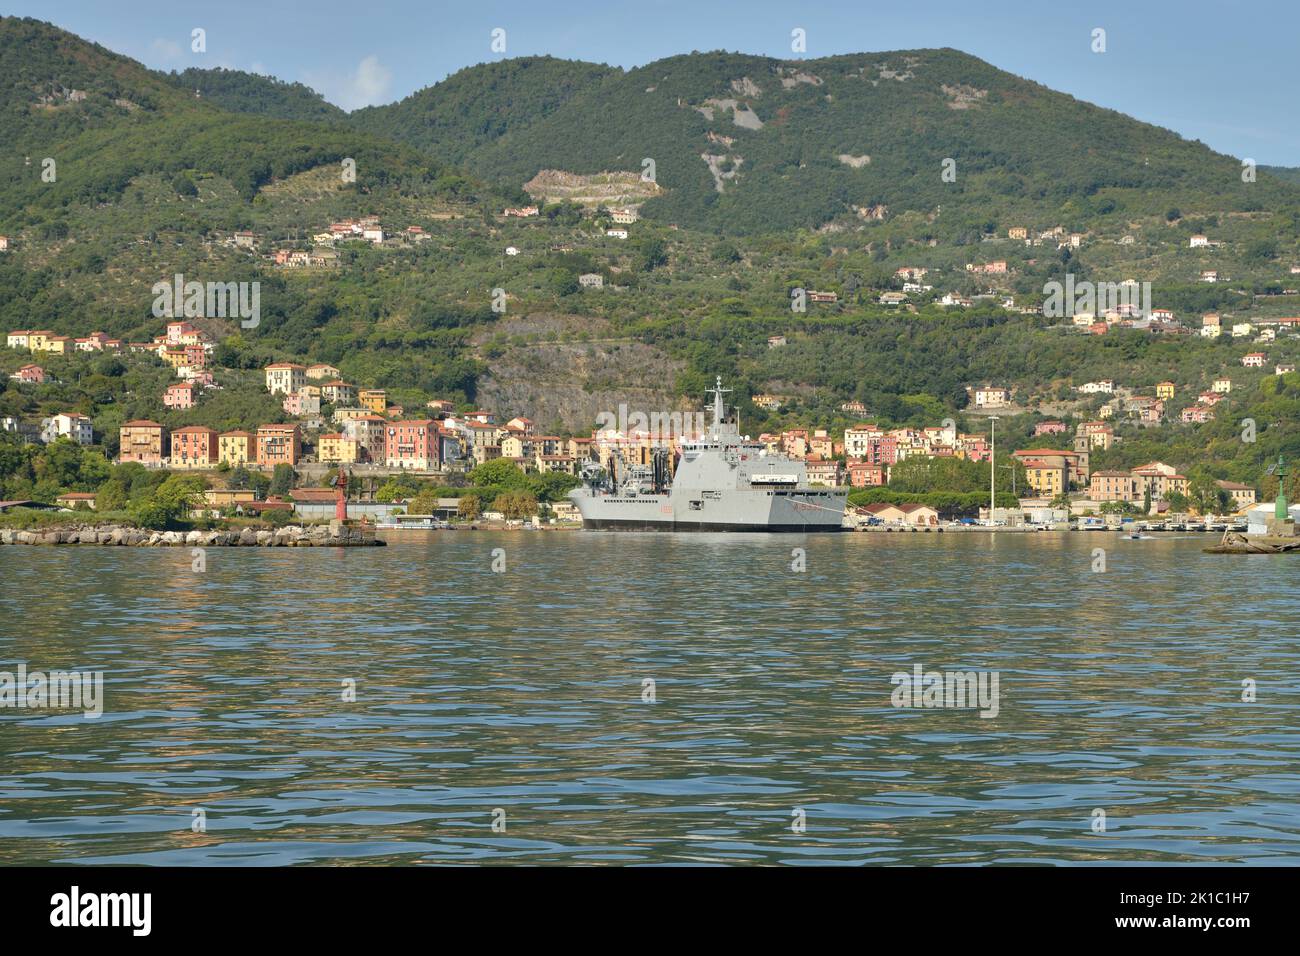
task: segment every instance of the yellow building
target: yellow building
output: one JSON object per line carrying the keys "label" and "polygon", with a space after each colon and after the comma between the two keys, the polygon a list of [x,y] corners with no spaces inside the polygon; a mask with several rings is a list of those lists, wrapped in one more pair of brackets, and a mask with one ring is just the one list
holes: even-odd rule
{"label": "yellow building", "polygon": [[31,332],[29,336],[29,347],[32,352],[42,351],[60,355],[70,353],[74,348],[74,342],[70,337],[53,335],[49,332]]}
{"label": "yellow building", "polygon": [[255,492],[251,489],[208,489],[204,491],[205,504],[211,508],[232,508],[238,505],[252,503],[255,499]]}
{"label": "yellow building", "polygon": [[233,467],[246,466],[255,461],[256,454],[255,437],[252,433],[245,431],[232,431],[221,434],[218,439],[218,463],[225,463]]}
{"label": "yellow building", "polygon": [[1156,385],[1155,390],[1156,397],[1160,399],[1170,399],[1174,397],[1175,393],[1175,384],[1169,381],[1165,381]]}
{"label": "yellow building", "polygon": [[387,403],[385,389],[363,389],[358,393],[359,404],[368,411],[383,415],[386,410]]}
{"label": "yellow building", "polygon": [[180,349],[164,348],[161,353],[161,357],[163,361],[174,369],[178,369],[189,364],[187,354],[184,348]]}
{"label": "yellow building", "polygon": [[356,463],[359,459],[360,444],[357,440],[348,438],[339,433],[321,435],[318,441],[318,460],[323,463],[327,462],[347,464]]}
{"label": "yellow building", "polygon": [[533,458],[533,442],[524,436],[514,434],[509,434],[502,437],[500,444],[502,458]]}
{"label": "yellow building", "polygon": [[54,333],[47,330],[31,331],[27,333],[27,346],[31,352],[46,351],[48,340],[54,337]]}
{"label": "yellow building", "polygon": [[1063,465],[1051,463],[1036,459],[1029,459],[1024,461],[1027,480],[1031,488],[1044,497],[1052,498],[1066,491],[1066,469]]}

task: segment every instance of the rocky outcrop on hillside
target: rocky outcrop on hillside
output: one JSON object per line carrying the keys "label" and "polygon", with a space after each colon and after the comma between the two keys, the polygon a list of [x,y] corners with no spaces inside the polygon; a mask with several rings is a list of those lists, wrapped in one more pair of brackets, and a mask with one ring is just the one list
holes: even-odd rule
{"label": "rocky outcrop on hillside", "polygon": [[527,416],[545,429],[557,424],[581,433],[591,428],[601,412],[617,415],[620,402],[631,410],[668,412],[679,408],[671,386],[681,365],[641,342],[589,343],[543,343],[513,350],[491,363],[490,373],[479,381],[478,400],[482,406]]}

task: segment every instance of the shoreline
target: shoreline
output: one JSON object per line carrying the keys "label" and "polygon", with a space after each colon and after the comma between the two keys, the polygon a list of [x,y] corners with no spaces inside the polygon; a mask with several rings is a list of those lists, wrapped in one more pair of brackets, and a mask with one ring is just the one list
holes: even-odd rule
{"label": "shoreline", "polygon": [[117,525],[64,529],[24,530],[0,529],[0,545],[56,546],[73,545],[148,547],[363,547],[386,546],[386,542],[376,537],[374,530],[332,525],[288,525],[272,530],[247,527],[239,530],[156,531]]}

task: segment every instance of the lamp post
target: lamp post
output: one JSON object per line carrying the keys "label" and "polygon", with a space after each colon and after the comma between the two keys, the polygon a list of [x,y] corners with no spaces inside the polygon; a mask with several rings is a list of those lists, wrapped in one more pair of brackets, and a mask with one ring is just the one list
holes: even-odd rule
{"label": "lamp post", "polygon": [[996,484],[996,423],[1000,416],[990,416],[991,432],[990,471],[990,507],[989,516],[990,526],[993,522],[993,513],[995,506]]}

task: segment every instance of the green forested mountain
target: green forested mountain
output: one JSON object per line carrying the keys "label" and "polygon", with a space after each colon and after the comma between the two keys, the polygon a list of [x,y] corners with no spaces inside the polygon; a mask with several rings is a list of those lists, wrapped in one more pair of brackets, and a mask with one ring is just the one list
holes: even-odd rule
{"label": "green forested mountain", "polygon": [[129,59],[36,20],[4,18],[0,20],[0,70],[8,80],[0,89],[0,140],[26,162],[0,166],[0,228],[9,222],[29,226],[45,224],[58,231],[61,211],[77,203],[103,203],[118,200],[131,181],[146,174],[164,174],[183,193],[191,192],[195,176],[222,176],[247,202],[267,183],[306,170],[355,158],[358,172],[356,189],[390,186],[455,191],[467,184],[445,165],[406,147],[340,126],[233,113],[186,92],[172,80]]}
{"label": "green forested mountain", "polygon": [[1261,169],[1278,178],[1293,183],[1300,184],[1300,167],[1262,166]]}
{"label": "green forested mountain", "polygon": [[271,77],[221,68],[209,69],[191,68],[166,75],[167,79],[181,89],[231,112],[246,113],[289,119],[329,121],[343,119],[347,114],[339,108],[327,102],[319,93],[300,83],[287,83]]}
{"label": "green forested mountain", "polygon": [[[556,60],[539,72],[535,61],[517,60],[474,67],[399,104],[365,111],[368,124],[463,164],[482,176],[517,186],[547,167],[581,174],[612,170],[641,171],[644,158],[654,159],[658,183],[668,191],[642,210],[648,216],[695,227],[752,233],[854,218],[854,210],[883,204],[893,216],[912,210],[934,220],[936,233],[993,222],[1051,217],[1074,229],[1172,209],[1254,210],[1296,203],[1299,194],[1268,177],[1246,189],[1238,162],[1170,132],[1060,94],[955,50],[945,48],[791,61],[728,53],[697,53],[669,58],[629,71],[611,71],[600,81],[545,92],[545,83],[572,79]],[[506,105],[522,86],[552,109],[512,111]],[[466,129],[491,129],[468,149],[461,134]],[[956,177],[944,180],[945,159]]]}
{"label": "green forested mountain", "polygon": [[507,60],[463,69],[442,82],[419,91],[394,104],[357,110],[349,116],[356,127],[423,148],[447,162],[463,163],[482,148],[506,137],[514,137],[533,125],[542,122],[575,99],[601,87],[608,78],[621,76],[621,71],[606,66],[545,56]]}

